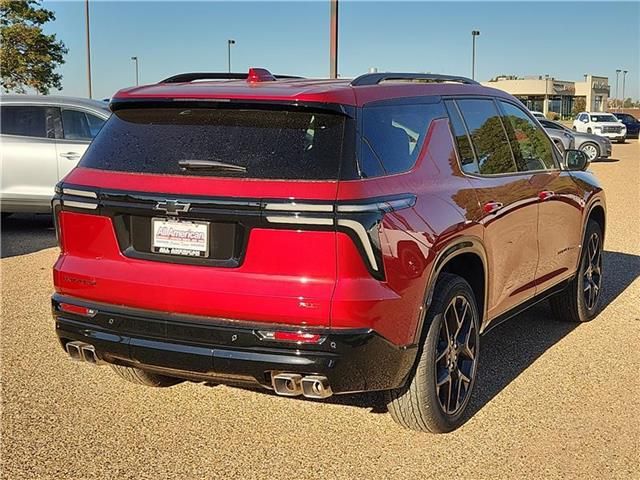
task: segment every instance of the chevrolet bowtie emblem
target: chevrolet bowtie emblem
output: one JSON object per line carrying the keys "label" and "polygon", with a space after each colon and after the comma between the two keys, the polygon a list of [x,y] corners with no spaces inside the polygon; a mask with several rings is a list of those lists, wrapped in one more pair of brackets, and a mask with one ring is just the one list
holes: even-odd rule
{"label": "chevrolet bowtie emblem", "polygon": [[190,203],[184,203],[174,200],[169,200],[165,201],[158,202],[154,208],[157,210],[165,211],[167,215],[177,215],[180,213],[184,213],[189,211],[190,207]]}

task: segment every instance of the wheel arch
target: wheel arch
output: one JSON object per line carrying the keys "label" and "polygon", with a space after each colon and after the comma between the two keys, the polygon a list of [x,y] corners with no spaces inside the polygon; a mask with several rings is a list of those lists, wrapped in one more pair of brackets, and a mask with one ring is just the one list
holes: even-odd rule
{"label": "wheel arch", "polygon": [[461,276],[470,284],[475,296],[480,316],[480,329],[484,326],[487,316],[488,282],[487,256],[484,246],[478,237],[462,237],[453,241],[442,249],[434,261],[432,270],[427,285],[420,319],[414,337],[414,343],[418,343],[425,329],[424,320],[431,304],[436,284],[441,273],[451,273]]}

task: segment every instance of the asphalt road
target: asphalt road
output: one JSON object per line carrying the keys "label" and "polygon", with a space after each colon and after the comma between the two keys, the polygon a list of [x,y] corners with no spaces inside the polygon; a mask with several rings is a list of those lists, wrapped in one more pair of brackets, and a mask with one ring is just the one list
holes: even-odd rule
{"label": "asphalt road", "polygon": [[1,478],[11,479],[320,478],[489,478],[549,478],[640,479],[640,347],[640,148],[636,140],[614,147],[614,159],[591,165],[607,190],[609,213],[606,243],[604,309],[592,323],[578,326],[555,322],[545,304],[493,330],[483,340],[478,386],[472,401],[473,415],[461,429],[450,434],[437,436],[406,431],[392,423],[377,395],[337,397],[328,402],[284,399],[270,394],[226,387],[187,383],[168,389],[151,389],[126,383],[110,371],[68,361],[56,341],[50,313],[51,267],[57,255],[50,223],[46,217],[25,216],[7,219],[2,226],[2,415]]}

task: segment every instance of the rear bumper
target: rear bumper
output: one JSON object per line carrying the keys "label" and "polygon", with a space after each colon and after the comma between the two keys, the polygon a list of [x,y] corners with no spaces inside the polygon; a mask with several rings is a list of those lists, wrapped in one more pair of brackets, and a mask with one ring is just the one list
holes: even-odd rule
{"label": "rear bumper", "polygon": [[[334,393],[382,390],[399,387],[404,383],[412,367],[417,351],[416,347],[397,347],[370,329],[307,329],[311,333],[321,333],[324,339],[320,344],[287,344],[266,340],[257,334],[257,330],[299,330],[297,327],[190,316],[182,316],[96,303],[55,294],[52,299],[52,310],[56,326],[56,332],[63,346],[70,341],[80,341],[93,345],[99,358],[105,362],[137,367],[182,378],[226,384],[248,384],[271,388],[271,374],[280,372],[323,375],[327,377]],[[91,318],[60,311],[60,302],[88,307],[98,312]]]}

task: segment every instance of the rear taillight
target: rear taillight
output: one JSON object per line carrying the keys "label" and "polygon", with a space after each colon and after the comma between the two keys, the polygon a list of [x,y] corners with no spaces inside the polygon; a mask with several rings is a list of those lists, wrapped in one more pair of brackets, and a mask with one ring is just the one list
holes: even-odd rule
{"label": "rear taillight", "polygon": [[319,334],[300,331],[258,331],[257,333],[260,338],[264,340],[268,340],[282,342],[300,344],[319,344],[323,342],[326,337]]}

